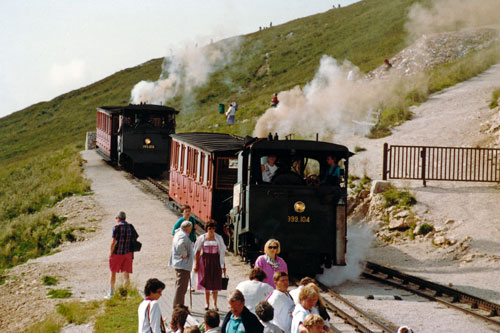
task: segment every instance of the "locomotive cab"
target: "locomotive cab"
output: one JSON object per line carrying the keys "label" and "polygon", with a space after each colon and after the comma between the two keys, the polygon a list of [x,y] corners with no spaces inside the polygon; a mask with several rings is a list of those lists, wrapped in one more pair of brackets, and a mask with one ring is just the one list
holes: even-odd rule
{"label": "locomotive cab", "polygon": [[233,230],[233,249],[251,262],[260,254],[266,241],[271,238],[277,239],[281,242],[282,256],[288,263],[289,271],[299,275],[320,273],[320,266],[345,265],[346,239],[346,200],[347,194],[348,160],[352,154],[346,147],[324,142],[296,140],[259,140],[247,146],[239,155],[239,164],[238,180],[233,189],[233,208],[230,214]]}

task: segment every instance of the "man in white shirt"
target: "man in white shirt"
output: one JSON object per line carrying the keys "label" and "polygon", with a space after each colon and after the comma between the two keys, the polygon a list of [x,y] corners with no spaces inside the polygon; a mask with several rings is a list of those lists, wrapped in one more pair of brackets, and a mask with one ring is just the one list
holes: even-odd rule
{"label": "man in white shirt", "polygon": [[276,156],[272,155],[271,155],[267,157],[267,161],[263,164],[261,165],[262,171],[262,181],[268,183],[270,183],[276,172],[278,168],[279,167],[275,164],[276,160]]}
{"label": "man in white shirt", "polygon": [[241,282],[237,285],[236,289],[241,291],[245,298],[245,305],[251,312],[255,314],[255,307],[260,301],[265,300],[270,293],[274,290],[269,284],[263,282],[266,278],[266,274],[262,269],[258,268],[253,268],[249,275],[249,280]]}
{"label": "man in white shirt", "polygon": [[273,278],[277,289],[273,291],[267,300],[274,308],[274,317],[271,322],[277,326],[286,333],[289,333],[291,329],[292,319],[292,314],[294,310],[295,305],[293,300],[287,290],[289,286],[289,281],[288,276],[286,272],[279,271],[275,273]]}

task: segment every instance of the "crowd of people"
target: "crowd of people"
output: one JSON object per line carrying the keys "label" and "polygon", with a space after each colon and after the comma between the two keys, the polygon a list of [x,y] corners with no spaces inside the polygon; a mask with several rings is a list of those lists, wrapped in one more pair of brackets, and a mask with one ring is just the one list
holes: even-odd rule
{"label": "crowd of people", "polygon": [[[170,332],[180,333],[195,332],[212,333],[216,332],[229,333],[251,332],[282,333],[299,333],[325,332],[329,330],[329,317],[326,311],[317,286],[308,278],[302,280],[294,298],[288,291],[289,285],[287,264],[280,256],[280,242],[275,239],[268,240],[264,247],[264,254],[258,257],[249,275],[249,279],[238,284],[236,289],[228,294],[227,301],[230,310],[221,322],[217,301],[218,292],[222,290],[222,276],[226,271],[224,255],[226,248],[223,238],[215,232],[217,226],[213,220],[205,224],[206,232],[198,237],[193,231],[196,227],[196,221],[191,215],[191,208],[187,205],[182,207],[182,217],[174,224],[173,232],[172,249],[168,265],[175,270],[175,289],[173,294],[172,315],[169,321],[162,317],[158,301],[165,287],[164,283],[155,278],[149,279],[144,288],[145,300],[138,306],[138,331],[143,333]],[[111,248],[110,267],[112,274],[112,289],[117,272],[125,272],[128,282],[128,274],[132,272],[133,252],[129,251],[131,239],[137,236],[134,226],[125,221],[125,212],[120,212],[117,217],[118,224],[113,228],[113,239]],[[197,274],[197,289],[205,292],[205,309],[204,322],[200,324],[192,317],[185,303],[185,298],[191,279],[191,271]],[[115,256],[124,256],[124,260],[118,261]],[[210,295],[212,295],[212,306],[210,306]]]}
{"label": "crowd of people", "polygon": [[[280,256],[280,242],[275,239],[269,239],[264,246],[264,254],[257,258],[247,280],[239,283],[234,291],[230,292],[227,298],[229,311],[221,322],[218,311],[217,302],[218,292],[222,290],[222,276],[226,270],[224,256],[226,248],[222,237],[215,232],[216,223],[210,220],[206,225],[206,232],[199,237],[192,231],[196,226],[196,221],[191,215],[191,208],[187,205],[181,208],[183,216],[176,222],[173,232],[172,248],[169,264],[175,271],[176,275],[171,317],[169,321],[162,317],[158,301],[165,287],[164,283],[155,278],[149,279],[144,288],[145,300],[138,306],[138,333],[170,332],[175,333],[204,332],[239,333],[244,332],[261,333],[321,333],[330,331],[330,318],[318,287],[312,278],[306,277],[299,282],[298,288],[289,291],[288,265]],[[117,273],[124,272],[127,285],[132,271],[133,258],[132,243],[138,236],[134,227],[126,221],[126,213],[120,212],[116,217],[118,224],[114,226],[110,254],[111,288],[108,298],[112,295]],[[204,321],[200,324],[191,315],[185,303],[185,297],[191,278],[191,270],[198,274],[197,288],[205,292],[205,310]],[[403,326],[401,332],[413,332],[408,328]],[[213,306],[210,309],[210,294],[212,294]]]}

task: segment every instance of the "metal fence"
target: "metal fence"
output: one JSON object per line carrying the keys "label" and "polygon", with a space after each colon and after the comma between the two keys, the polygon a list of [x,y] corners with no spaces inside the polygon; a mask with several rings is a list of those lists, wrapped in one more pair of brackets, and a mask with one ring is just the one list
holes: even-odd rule
{"label": "metal fence", "polygon": [[417,146],[389,145],[385,142],[383,156],[383,179],[406,179],[423,180],[423,185],[426,186],[426,180],[487,182],[495,182],[500,183],[500,149],[488,148],[441,147],[433,146]]}

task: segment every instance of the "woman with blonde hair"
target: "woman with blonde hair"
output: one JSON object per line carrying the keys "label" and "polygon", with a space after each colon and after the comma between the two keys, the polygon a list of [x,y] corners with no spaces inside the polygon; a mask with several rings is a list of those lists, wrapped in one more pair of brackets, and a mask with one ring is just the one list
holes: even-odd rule
{"label": "woman with blonde hair", "polygon": [[305,331],[305,328],[303,324],[304,320],[308,315],[312,313],[313,308],[318,302],[319,298],[319,294],[312,284],[307,284],[301,291],[299,295],[299,304],[296,304],[293,314],[291,329],[291,333],[300,333]]}
{"label": "woman with blonde hair", "polygon": [[312,313],[317,314],[319,314],[325,321],[329,321],[330,317],[326,309],[326,306],[322,297],[320,293],[319,287],[314,283],[309,283],[308,286],[315,289],[318,295],[318,301],[312,310]]}
{"label": "woman with blonde hair", "polygon": [[266,243],[264,247],[264,254],[260,256],[256,259],[254,267],[262,269],[266,274],[266,280],[262,281],[270,285],[276,289],[273,277],[276,272],[280,271],[288,273],[287,265],[285,261],[277,255],[280,253],[280,244],[278,240],[274,239],[269,239]]}

